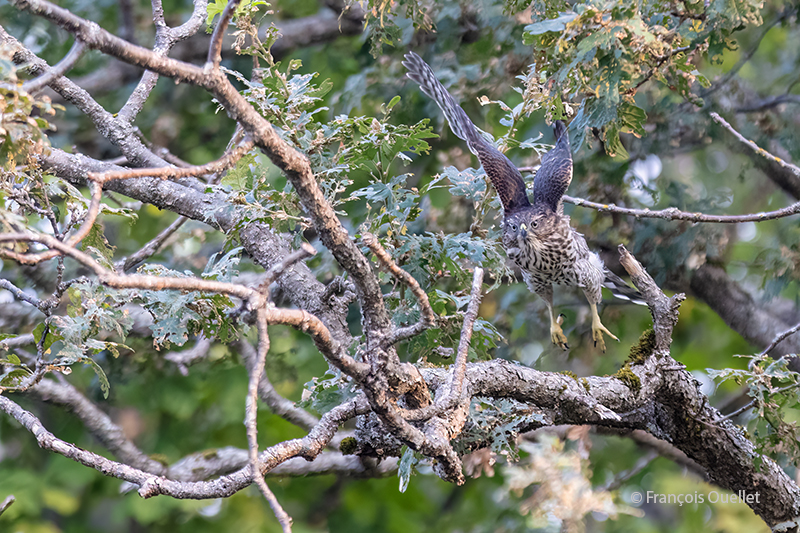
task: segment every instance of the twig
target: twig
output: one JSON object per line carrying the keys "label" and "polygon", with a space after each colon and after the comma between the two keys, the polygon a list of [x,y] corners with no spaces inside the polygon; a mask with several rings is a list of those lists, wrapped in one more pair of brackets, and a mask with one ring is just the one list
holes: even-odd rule
{"label": "twig", "polygon": [[296,262],[312,256],[316,253],[313,247],[307,243],[303,243],[302,247],[271,268],[267,273],[264,281],[259,289],[264,296],[262,304],[257,309],[258,348],[255,363],[250,369],[250,375],[246,405],[245,425],[247,429],[249,460],[253,480],[257,485],[272,509],[284,532],[290,533],[292,520],[282,507],[264,479],[258,455],[257,424],[257,405],[259,388],[261,384],[270,343],[268,331],[268,289],[270,284],[287,269]]}
{"label": "twig", "polygon": [[220,16],[220,19],[212,35],[207,58],[207,65],[216,70],[218,69],[221,59],[222,42],[227,28],[241,0],[230,0]]}
{"label": "twig", "polygon": [[419,334],[426,329],[436,324],[436,315],[431,306],[427,295],[416,280],[407,272],[399,267],[373,234],[364,233],[362,237],[363,242],[375,255],[383,266],[394,276],[409,288],[420,304],[421,318],[417,323],[411,326],[396,329],[388,339],[385,344],[390,345]]}
{"label": "twig", "polygon": [[800,322],[798,324],[776,336],[774,340],[757,356],[762,357],[771,351],[780,343],[788,337],[796,332],[800,331]]}
{"label": "twig", "polygon": [[[396,472],[398,467],[398,458],[382,458],[379,462],[355,455],[344,455],[337,451],[324,451],[311,463],[301,457],[291,458],[267,472],[267,477],[326,475],[333,475],[353,477],[382,477]],[[202,481],[243,468],[248,466],[248,450],[228,446],[220,448],[193,453],[170,465],[168,473],[169,478],[180,481]]]}
{"label": "twig", "polygon": [[201,333],[197,338],[195,344],[191,348],[181,351],[171,351],[164,355],[164,359],[171,362],[176,365],[181,375],[188,376],[188,367],[207,357],[212,344],[210,340]]}
{"label": "twig", "polygon": [[270,308],[267,313],[267,319],[270,324],[282,324],[289,325],[311,335],[316,345],[331,364],[346,374],[359,381],[369,372],[370,364],[357,361],[343,351],[340,345],[331,337],[330,332],[320,319],[304,310],[294,309]]}
{"label": "twig", "polygon": [[462,396],[464,377],[468,358],[468,354],[474,327],[474,323],[477,318],[482,296],[482,289],[484,270],[480,267],[475,267],[471,289],[471,298],[466,312],[464,316],[464,320],[461,332],[461,336],[452,373],[450,378],[450,382],[447,388],[448,392],[448,396],[445,401],[447,405],[452,405]]}
{"label": "twig", "polygon": [[584,199],[563,195],[564,202],[601,211],[632,216],[639,218],[656,218],[668,220],[680,220],[698,223],[728,223],[732,224],[748,222],[759,222],[777,219],[800,214],[800,201],[784,208],[774,211],[742,215],[713,215],[680,211],[676,208],[669,208],[661,210],[652,211],[648,209],[637,209],[620,207],[613,204],[604,204],[592,202]]}
{"label": "twig", "polygon": [[42,309],[42,301],[34,296],[28,294],[14,285],[9,281],[5,279],[0,279],[0,289],[5,289],[12,293],[17,299],[25,302],[35,307],[41,311]]}
{"label": "twig", "polygon": [[784,103],[800,104],[800,95],[794,94],[782,94],[765,98],[759,101],[754,101],[736,108],[736,113],[748,113],[762,111],[762,110],[772,108]]}
{"label": "twig", "polygon": [[80,420],[92,436],[119,460],[133,467],[155,475],[162,475],[166,473],[166,469],[163,463],[152,458],[138,448],[135,443],[128,438],[122,428],[118,425],[100,408],[60,375],[58,381],[50,380],[43,380],[30,390],[28,394],[45,402],[60,406],[72,413]]}
{"label": "twig", "polygon": [[[318,418],[295,405],[295,403],[285,398],[276,391],[268,377],[266,372],[263,372],[258,388],[259,397],[270,409],[273,413],[306,430],[311,430],[319,422]],[[253,372],[254,367],[257,363],[257,352],[247,339],[239,339],[234,345],[237,352],[242,356],[243,362],[249,374]]]}
{"label": "twig", "polygon": [[726,85],[753,56],[756,52],[769,31],[776,25],[795,12],[793,9],[786,8],[778,16],[767,24],[763,26],[761,33],[756,40],[754,44],[747,52],[743,54],[737,62],[720,80],[715,82],[713,86],[703,91],[700,95],[701,99],[707,97]]}
{"label": "twig", "polygon": [[[730,419],[735,417],[756,405],[756,400],[752,400],[746,404],[733,412],[715,419],[712,423],[716,424],[724,420]],[[800,382],[776,389],[772,394],[781,394],[790,390],[796,388],[800,386]]]}
{"label": "twig", "polygon": [[2,515],[16,500],[14,495],[9,495],[0,505],[0,515]]}
{"label": "twig", "polygon": [[[165,19],[161,0],[152,0],[152,10],[156,33],[153,53],[166,57],[175,44],[195,34],[201,26],[207,11],[207,0],[195,0],[193,12],[188,21],[176,28],[167,27]],[[136,87],[117,115],[118,120],[126,124],[132,124],[146,102],[157,82],[159,75],[153,71],[148,70],[142,76]]]}
{"label": "twig", "polygon": [[[99,213],[100,204],[102,197],[102,185],[95,183],[91,183],[92,195],[87,213],[81,225],[76,232],[69,237],[62,245],[71,248],[83,240],[89,233]],[[59,255],[58,251],[52,249],[48,251],[36,254],[25,254],[14,252],[0,248],[0,257],[7,257],[23,264],[34,264],[51,259]],[[29,239],[13,239],[11,240],[23,241]],[[54,242],[61,242],[54,238]]]}
{"label": "twig", "polygon": [[185,216],[181,215],[169,226],[163,230],[155,237],[136,252],[130,256],[119,262],[116,266],[121,272],[126,272],[133,268],[150,257],[157,253],[164,244],[189,218]]}
{"label": "twig", "polygon": [[651,450],[637,460],[633,467],[626,471],[621,472],[615,476],[607,483],[599,488],[600,490],[609,491],[613,491],[618,489],[625,483],[640,473],[652,463],[659,456],[658,452],[654,450]]}
{"label": "twig", "polygon": [[265,277],[259,288],[260,291],[267,292],[271,284],[289,268],[296,263],[316,255],[316,250],[308,242],[303,242],[300,248],[289,255],[281,261],[272,266],[267,272]]}
{"label": "twig", "polygon": [[292,520],[282,507],[268,486],[262,474],[258,454],[257,425],[257,410],[258,388],[263,373],[270,342],[268,332],[266,314],[266,298],[263,304],[257,311],[258,351],[256,363],[251,370],[246,403],[245,423],[247,430],[249,456],[252,478],[267,501],[285,533],[290,533]]}
{"label": "twig", "polygon": [[750,148],[754,152],[762,156],[766,159],[792,172],[795,176],[800,177],[800,168],[777,157],[765,150],[761,148],[754,142],[745,138],[744,136],[735,129],[717,113],[711,111],[710,115],[712,119],[725,128],[741,142]]}
{"label": "twig", "polygon": [[[620,207],[614,204],[605,204],[593,202],[582,198],[563,195],[563,202],[600,211],[632,216],[639,218],[656,218],[668,220],[681,220],[696,223],[728,223],[732,224],[748,222],[759,222],[777,219],[800,214],[800,201],[781,209],[773,211],[741,215],[714,215],[696,212],[686,212],[672,207],[660,210],[640,209]],[[532,172],[536,170],[536,166],[518,167],[521,172]],[[770,159],[776,161],[783,161],[773,155]],[[756,146],[755,148],[759,153],[765,152]]]}
{"label": "twig", "polygon": [[85,46],[83,42],[76,38],[75,42],[67,54],[62,60],[37,78],[27,81],[22,85],[22,89],[30,93],[35,93],[47,86],[55,79],[64,75],[73,67],[83,54],[85,50]]}
{"label": "twig", "polygon": [[87,173],[88,179],[103,184],[113,180],[135,178],[139,177],[174,178],[193,177],[225,170],[232,166],[255,146],[252,139],[245,139],[242,143],[219,159],[203,165],[186,167],[167,167],[131,169],[122,171],[92,172]]}
{"label": "twig", "polygon": [[642,85],[648,81],[665,62],[673,56],[679,53],[686,52],[692,49],[691,45],[672,49],[662,57],[658,58],[657,62],[629,92],[634,94]]}
{"label": "twig", "polygon": [[464,377],[466,370],[468,353],[475,321],[477,317],[482,296],[482,287],[484,271],[481,267],[476,267],[474,271],[473,280],[471,288],[471,298],[465,315],[455,362],[447,384],[441,397],[436,399],[436,403],[419,409],[403,411],[404,419],[411,421],[421,421],[429,419],[455,407],[462,396]]}
{"label": "twig", "polygon": [[[798,324],[776,336],[768,346],[761,352],[755,356],[754,361],[759,358],[763,358],[779,344],[788,337],[797,332],[800,331],[800,322]],[[726,415],[719,418],[714,421],[715,424],[721,421],[733,418],[756,405],[756,400],[754,399],[738,409]],[[793,388],[800,386],[800,383],[795,383],[776,390],[775,393],[782,393],[792,389]]]}

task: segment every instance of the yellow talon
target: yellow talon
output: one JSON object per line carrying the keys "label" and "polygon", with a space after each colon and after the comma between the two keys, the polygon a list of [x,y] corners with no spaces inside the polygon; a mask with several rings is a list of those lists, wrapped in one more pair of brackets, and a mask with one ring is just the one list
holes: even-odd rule
{"label": "yellow talon", "polygon": [[550,330],[552,343],[564,350],[570,349],[567,343],[567,338],[563,332],[561,326],[564,321],[564,315],[560,314],[556,320],[551,321],[551,325]]}
{"label": "yellow talon", "polygon": [[595,347],[599,347],[604,354],[606,350],[603,334],[603,332],[619,342],[619,339],[606,328],[601,322],[597,311],[596,304],[591,304],[592,318],[592,335]]}

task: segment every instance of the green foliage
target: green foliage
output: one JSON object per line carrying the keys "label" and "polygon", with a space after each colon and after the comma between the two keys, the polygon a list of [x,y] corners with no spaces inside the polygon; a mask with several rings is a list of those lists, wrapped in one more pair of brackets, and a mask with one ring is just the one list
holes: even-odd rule
{"label": "green foliage", "polygon": [[627,158],[628,154],[620,141],[621,132],[642,136],[647,113],[634,102],[634,96],[645,81],[655,78],[693,104],[702,105],[702,100],[693,92],[695,81],[707,88],[709,83],[692,62],[693,53],[705,53],[711,61],[732,45],[730,35],[747,24],[760,25],[760,1],[715,0],[704,11],[702,3],[683,4],[671,10],[668,2],[650,2],[635,4],[618,0],[590,0],[573,5],[569,11],[537,10],[532,11],[533,23],[525,27],[523,41],[533,47],[536,53],[531,75],[526,78],[525,99],[547,110],[553,119],[562,118],[563,95],[579,95],[577,100],[566,105],[566,114],[577,108],[570,128],[573,133],[573,145],[580,148],[588,129],[597,129],[609,155]]}
{"label": "green foliage", "polygon": [[45,131],[56,129],[45,117],[53,117],[58,109],[63,109],[63,106],[54,106],[48,97],[36,97],[23,90],[17,75],[17,69],[11,58],[10,51],[0,47],[0,140],[0,159],[3,171],[13,171],[16,165],[29,163],[31,154],[40,153],[48,147],[48,141]]}
{"label": "green foliage", "polygon": [[500,399],[474,398],[470,406],[468,422],[459,441],[460,451],[489,445],[494,453],[509,456],[513,459],[517,457],[517,438],[520,432],[541,426],[545,423],[545,417],[529,406],[510,399]]}
{"label": "green foliage", "polygon": [[795,465],[800,465],[800,429],[797,422],[797,414],[800,407],[800,373],[790,370],[788,366],[791,356],[775,360],[765,355],[739,356],[750,360],[747,369],[707,369],[709,376],[722,382],[730,380],[741,386],[747,386],[748,395],[752,400],[752,407],[755,417],[751,419],[752,433],[760,453],[774,454],[779,453],[785,456]]}
{"label": "green foliage", "polygon": [[407,447],[405,447],[401,457],[398,469],[399,487],[399,493],[405,493],[408,487],[411,477],[414,472],[415,466],[419,463],[422,458],[422,455]]}
{"label": "green foliage", "polygon": [[[135,290],[132,297],[143,306],[153,316],[154,324],[150,326],[153,333],[153,343],[156,348],[175,346],[181,346],[188,340],[190,335],[201,333],[208,338],[214,338],[224,342],[231,342],[239,337],[236,320],[229,313],[235,305],[228,296],[216,293],[208,293],[197,291],[184,292],[175,290]],[[237,267],[241,248],[235,248],[218,258],[218,254],[213,255],[201,276],[211,281],[229,282],[238,272]],[[159,277],[192,278],[193,274],[179,272],[156,265],[147,265],[140,269],[141,273]]]}

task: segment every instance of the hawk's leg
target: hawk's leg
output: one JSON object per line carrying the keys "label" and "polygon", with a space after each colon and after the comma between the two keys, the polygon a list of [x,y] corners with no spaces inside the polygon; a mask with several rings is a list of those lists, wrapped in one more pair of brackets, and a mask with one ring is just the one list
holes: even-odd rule
{"label": "hawk's leg", "polygon": [[523,277],[530,290],[534,292],[544,300],[548,309],[550,320],[550,331],[552,343],[565,350],[569,349],[567,342],[567,338],[563,332],[560,324],[563,323],[563,317],[556,318],[553,307],[553,293],[552,284],[534,276],[528,271],[523,269],[522,272]]}
{"label": "hawk's leg", "polygon": [[590,306],[592,315],[592,334],[595,346],[600,348],[603,353],[606,349],[603,334],[603,332],[619,342],[619,339],[606,328],[601,322],[597,309],[597,304],[590,302]]}
{"label": "hawk's leg", "polygon": [[556,319],[551,299],[545,299],[548,308],[550,319],[550,331],[552,343],[565,350],[569,349],[567,342],[567,338],[563,332],[561,325],[563,322],[563,315],[559,315]]}

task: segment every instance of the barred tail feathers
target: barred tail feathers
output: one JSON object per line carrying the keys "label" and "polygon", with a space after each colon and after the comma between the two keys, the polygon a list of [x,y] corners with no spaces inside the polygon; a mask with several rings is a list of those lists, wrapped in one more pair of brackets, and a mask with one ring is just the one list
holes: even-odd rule
{"label": "barred tail feathers", "polygon": [[605,279],[602,286],[609,289],[615,297],[626,300],[638,305],[648,305],[641,293],[636,289],[627,284],[624,280],[612,272],[606,269],[605,272]]}

